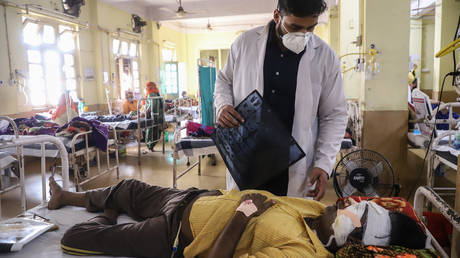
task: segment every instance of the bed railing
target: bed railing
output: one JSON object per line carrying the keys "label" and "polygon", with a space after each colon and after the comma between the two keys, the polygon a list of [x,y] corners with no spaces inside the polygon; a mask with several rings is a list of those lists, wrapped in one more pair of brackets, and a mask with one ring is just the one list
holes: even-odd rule
{"label": "bed railing", "polygon": [[[117,133],[115,128],[110,127],[109,130],[113,131],[114,139],[115,152],[116,164],[112,168],[110,165],[110,153],[109,148],[110,140],[108,140],[106,156],[107,162],[107,168],[101,172],[100,157],[100,150],[96,147],[89,147],[89,138],[88,138],[92,131],[82,132],[77,134],[73,136],[71,143],[71,159],[74,172],[75,183],[76,187],[76,191],[80,190],[81,186],[106,174],[116,169],[117,171],[117,178],[119,178],[119,163],[118,146]],[[97,174],[84,180],[80,180],[79,175],[79,171],[77,161],[77,157],[83,154],[84,151],[86,164],[87,173],[90,174],[90,158],[89,156],[90,152],[96,152]],[[85,141],[85,149],[78,151],[77,152],[75,147],[76,143],[79,137],[84,137]]]}
{"label": "bed railing", "polygon": [[[143,98],[139,99],[137,106],[137,114],[138,128],[137,132],[138,136],[138,164],[141,165],[141,149],[142,129],[154,128],[157,127],[161,130],[163,130],[165,126],[165,122],[164,101],[163,97],[159,96],[151,97]],[[158,142],[163,139],[162,151],[164,154],[165,150],[165,137],[164,132],[161,132],[160,138],[152,142]],[[144,110],[141,109],[141,102],[145,101]],[[142,118],[144,118],[144,127],[141,126]],[[150,104],[150,109],[145,108],[149,102]],[[155,112],[153,106],[155,103],[157,112]],[[149,125],[149,119],[153,122]],[[150,118],[148,118],[147,114],[150,114]]]}
{"label": "bed railing", "polygon": [[[10,117],[0,116],[0,120],[7,120],[12,126],[15,134],[10,141],[0,142],[0,149],[15,147],[17,148],[16,152],[18,159],[20,176],[19,181],[19,186],[14,187],[0,191],[0,194],[18,187],[21,187],[21,206],[24,212],[27,210],[26,203],[25,178],[24,165],[23,146],[29,144],[34,144],[39,143],[41,146],[41,166],[42,188],[42,204],[46,203],[46,184],[47,180],[46,177],[45,158],[46,160],[45,151],[45,143],[53,143],[58,149],[60,154],[62,166],[63,189],[68,190],[69,188],[69,168],[68,155],[65,147],[62,142],[58,138],[48,135],[44,135],[25,137],[19,137],[19,133],[16,124]],[[0,206],[0,215],[1,213],[1,204]]]}
{"label": "bed railing", "polygon": [[[430,187],[423,186],[418,188],[415,194],[414,201],[414,209],[416,213],[419,218],[423,218],[423,210],[425,203],[425,201],[429,201],[434,207],[438,209],[443,216],[451,223],[454,229],[460,232],[460,215],[448,204]],[[440,254],[443,257],[451,257],[443,249],[441,246],[431,234],[431,233],[427,231],[429,238],[431,238],[431,242],[435,248]],[[453,243],[454,246],[457,243]]]}

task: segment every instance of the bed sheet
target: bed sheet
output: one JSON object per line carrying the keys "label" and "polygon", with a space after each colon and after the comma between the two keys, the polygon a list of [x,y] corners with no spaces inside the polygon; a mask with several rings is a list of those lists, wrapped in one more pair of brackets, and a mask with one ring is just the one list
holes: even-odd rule
{"label": "bed sheet", "polygon": [[[128,120],[113,122],[102,122],[102,124],[116,129],[127,130],[133,130],[138,128],[138,123],[137,119],[133,119],[135,120]],[[141,122],[141,128],[145,128],[147,126],[145,125],[150,126],[153,124],[153,120],[151,119],[141,119],[140,124]],[[154,121],[157,122],[159,121]]]}
{"label": "bed sheet", "polygon": [[216,146],[211,138],[199,138],[185,137],[175,144],[175,150],[177,151],[179,158],[186,156],[190,157],[195,156],[201,155],[214,154],[219,153]]}
{"label": "bed sheet", "polygon": [[[76,256],[64,254],[60,246],[60,241],[65,231],[75,224],[83,222],[100,214],[94,213],[87,212],[84,208],[76,207],[64,207],[58,210],[49,210],[45,207],[39,206],[28,211],[27,213],[34,213],[51,220],[49,221],[59,226],[59,229],[55,231],[45,233],[24,246],[22,250],[14,253],[2,254],[1,257],[13,257],[22,258],[26,257],[43,258],[47,258],[51,257],[56,258],[64,257],[69,258],[77,257]],[[118,224],[125,223],[134,222],[134,220],[125,215],[121,215],[118,219]],[[107,256],[84,256],[87,257],[92,257],[96,258],[109,257]]]}

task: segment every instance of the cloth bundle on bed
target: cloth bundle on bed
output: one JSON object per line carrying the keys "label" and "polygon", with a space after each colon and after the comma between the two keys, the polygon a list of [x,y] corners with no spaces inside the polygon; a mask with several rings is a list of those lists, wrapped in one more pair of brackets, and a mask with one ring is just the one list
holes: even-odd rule
{"label": "cloth bundle on bed", "polygon": [[[66,138],[71,140],[74,135],[81,132],[92,130],[92,133],[90,138],[90,142],[95,144],[96,147],[105,152],[107,150],[108,134],[108,128],[96,120],[89,120],[84,118],[78,117],[73,118],[70,122],[61,127],[56,123],[49,120],[41,120],[37,115],[30,118],[18,118],[14,120],[19,130],[19,135],[40,135],[63,136]],[[14,135],[13,126],[4,124],[6,125],[0,128],[0,135]]]}
{"label": "cloth bundle on bed", "polygon": [[[37,119],[37,116],[34,116],[30,118],[20,118],[14,119],[19,131],[19,135],[49,135],[54,136],[56,132],[60,126],[56,123],[52,122],[51,120]],[[0,135],[10,135],[14,134],[13,128],[10,124],[9,126],[0,128]]]}
{"label": "cloth bundle on bed", "polygon": [[56,131],[56,136],[65,136],[69,138],[73,137],[73,135],[83,132],[86,132],[92,130],[92,134],[91,135],[93,140],[96,147],[105,152],[107,151],[108,133],[108,128],[100,123],[99,121],[95,120],[89,120],[80,117],[76,117]]}
{"label": "cloth bundle on bed", "polygon": [[199,137],[210,137],[214,132],[214,127],[203,125],[199,123],[191,122],[191,121],[186,124],[186,132],[188,136]]}

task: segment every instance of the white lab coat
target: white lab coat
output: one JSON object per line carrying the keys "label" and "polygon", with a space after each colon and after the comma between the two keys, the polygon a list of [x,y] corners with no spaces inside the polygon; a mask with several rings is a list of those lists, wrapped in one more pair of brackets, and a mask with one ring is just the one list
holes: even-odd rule
{"label": "white lab coat", "polygon": [[[345,132],[347,121],[346,101],[342,83],[342,78],[339,61],[334,52],[328,45],[314,34],[307,45],[307,49],[300,61],[297,78],[294,121],[292,131],[293,136],[307,156],[289,167],[288,196],[304,197],[308,190],[308,181],[310,172],[313,167],[318,167],[324,170],[330,175]],[[236,106],[255,89],[262,95],[264,90],[263,73],[264,62],[269,25],[253,29],[244,33],[236,39],[231,48],[226,65],[218,74],[215,87],[215,105],[219,116],[222,107],[229,105]],[[238,189],[238,187],[227,170],[227,189]]]}

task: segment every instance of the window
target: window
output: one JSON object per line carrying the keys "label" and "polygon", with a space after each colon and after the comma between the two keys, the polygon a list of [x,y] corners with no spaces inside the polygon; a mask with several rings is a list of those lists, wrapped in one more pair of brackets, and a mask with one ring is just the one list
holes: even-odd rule
{"label": "window", "polygon": [[130,57],[136,57],[137,55],[137,47],[135,43],[131,43],[130,45],[129,54]]}
{"label": "window", "polygon": [[178,94],[178,66],[177,62],[167,62],[165,63],[164,74],[164,87],[166,91],[167,94]]}
{"label": "window", "polygon": [[133,84],[134,92],[139,93],[140,93],[140,86],[139,71],[138,62],[136,61],[132,61],[132,65],[133,79],[134,83]]}
{"label": "window", "polygon": [[120,54],[125,56],[128,55],[128,43],[126,41],[122,41],[121,44],[121,49]]}
{"label": "window", "polygon": [[162,48],[162,57],[164,64],[164,68],[162,72],[162,90],[168,94],[178,94],[179,89],[178,88],[179,81],[178,70],[178,66],[176,52],[175,48]]}
{"label": "window", "polygon": [[112,44],[112,48],[113,54],[117,55],[119,53],[120,41],[116,39],[114,39]]}
{"label": "window", "polygon": [[77,83],[75,65],[75,57],[74,53],[76,46],[74,32],[72,27],[49,23],[36,23],[24,18],[23,39],[27,49],[28,73],[27,86],[32,105],[36,106],[51,105],[56,105],[65,88],[68,92],[75,102],[77,98]]}
{"label": "window", "polygon": [[122,98],[124,97],[124,92],[127,90],[132,90],[136,93],[140,93],[140,79],[138,55],[139,43],[136,41],[132,41],[120,39],[112,39],[112,53],[114,54],[117,74],[119,84],[118,87],[120,92],[119,93]]}

